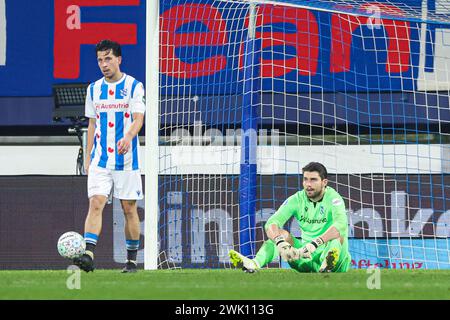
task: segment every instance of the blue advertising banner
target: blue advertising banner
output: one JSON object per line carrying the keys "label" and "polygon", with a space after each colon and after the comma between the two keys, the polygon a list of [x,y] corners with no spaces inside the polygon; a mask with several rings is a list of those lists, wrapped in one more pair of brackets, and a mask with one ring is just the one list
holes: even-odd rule
{"label": "blue advertising banner", "polygon": [[352,256],[352,267],[357,268],[366,268],[371,266],[381,268],[404,269],[450,269],[450,259],[449,254],[450,242],[450,238],[430,239],[416,239],[411,239],[349,239],[349,249]]}
{"label": "blue advertising banner", "polygon": [[[351,267],[355,269],[379,268],[390,269],[450,269],[449,251],[450,245],[450,238],[445,239],[349,239],[349,251],[351,255],[352,261]],[[281,268],[290,268],[288,264],[284,261],[280,260]]]}
{"label": "blue advertising banner", "polygon": [[[256,51],[260,55],[258,61],[263,93],[277,92],[282,100],[291,93],[322,94],[325,100],[335,104],[333,93],[357,94],[407,91],[419,88],[418,78],[421,69],[430,74],[447,71],[435,64],[438,41],[437,32],[447,27],[439,25],[425,26],[428,35],[426,44],[421,46],[420,37],[422,25],[413,21],[388,20],[381,16],[376,21],[371,18],[282,6],[260,5],[256,22]],[[94,46],[99,40],[107,38],[120,42],[123,46],[123,59],[122,70],[145,82],[146,0],[0,0],[0,107],[9,115],[2,118],[0,124],[51,124],[51,117],[46,121],[42,118],[53,106],[50,102],[43,107],[27,100],[11,98],[38,97],[52,97],[52,85],[63,83],[89,83],[101,77],[95,57]],[[160,70],[163,96],[201,96],[216,99],[223,95],[236,96],[243,94],[243,50],[249,23],[247,4],[205,0],[160,1],[161,61]],[[395,3],[406,3],[414,7],[421,7],[422,0],[382,1],[377,2],[377,9],[400,15],[405,14]],[[356,101],[341,101],[359,113],[360,103],[366,100],[370,104],[373,100],[362,97]],[[30,118],[29,122],[20,122],[14,114],[14,106],[21,105],[24,116]],[[229,121],[224,112],[219,112],[216,117],[220,123]],[[436,10],[435,1],[427,1],[427,10]],[[350,122],[358,123],[359,119],[345,111]],[[239,108],[239,99],[234,99],[228,108]],[[404,119],[403,114],[393,110],[393,118]],[[385,102],[390,105],[398,103],[388,95]],[[421,104],[407,102],[402,109]],[[421,54],[425,54],[424,62],[419,61]],[[447,120],[448,112],[439,118]],[[437,109],[446,110],[440,103]],[[208,109],[203,118],[212,113]],[[219,106],[221,101],[212,101]]]}
{"label": "blue advertising banner", "polygon": [[[260,76],[263,82],[262,90],[271,90],[282,93],[287,92],[314,92],[402,90],[410,90],[414,88],[418,72],[420,48],[419,34],[421,29],[418,23],[380,19],[376,28],[371,23],[371,18],[288,7],[268,5],[262,5],[258,8],[256,23],[256,40],[255,52],[259,54]],[[169,95],[179,92],[178,85],[189,85],[190,92],[196,94],[222,94],[242,92],[242,84],[243,70],[243,49],[248,30],[249,19],[247,6],[238,6],[226,3],[208,1],[198,5],[193,9],[184,9],[182,5],[175,6],[170,2],[162,3],[161,52],[165,61],[161,65],[162,83],[166,83]],[[387,5],[381,0],[382,10],[400,10],[394,5]],[[416,0],[416,5],[422,2]]]}
{"label": "blue advertising banner", "polygon": [[[263,90],[274,90],[278,92],[318,91],[397,90],[413,89],[418,73],[420,46],[419,38],[420,24],[379,18],[379,25],[374,27],[368,17],[353,17],[348,15],[279,6],[261,5],[258,14],[256,36],[259,40],[257,49],[261,50],[261,76],[263,80]],[[124,45],[123,69],[144,82],[145,60],[145,0],[58,0],[50,1],[2,0],[5,11],[5,43],[0,43],[6,55],[4,65],[0,66],[0,96],[50,96],[52,84],[64,82],[91,82],[101,76],[96,63],[93,45],[103,38],[110,38],[118,41]],[[248,6],[215,1],[189,1],[185,11],[183,6],[188,1],[161,1],[161,56],[163,61],[170,61],[161,65],[162,83],[190,86],[190,94],[239,93],[238,80],[243,66],[242,51],[248,28]],[[379,1],[381,10],[399,10],[392,2]],[[420,6],[421,0],[415,0],[413,6]]]}

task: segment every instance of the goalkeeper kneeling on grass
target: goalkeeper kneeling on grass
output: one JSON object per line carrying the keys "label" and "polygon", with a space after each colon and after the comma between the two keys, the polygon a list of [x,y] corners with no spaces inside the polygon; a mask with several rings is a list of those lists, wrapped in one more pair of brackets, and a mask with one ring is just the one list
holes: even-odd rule
{"label": "goalkeeper kneeling on grass", "polygon": [[[303,190],[289,197],[271,217],[264,226],[268,238],[257,253],[254,259],[250,259],[233,250],[229,252],[230,259],[233,266],[240,268],[247,272],[253,272],[269,264],[279,254],[283,260],[287,261],[292,268],[300,272],[347,272],[351,264],[351,259],[348,249],[348,228],[345,204],[341,196],[332,188],[327,185],[327,170],[321,163],[311,162],[302,169],[303,175]],[[293,215],[299,224],[301,232],[301,240],[294,237],[287,231],[282,229],[284,225]]]}

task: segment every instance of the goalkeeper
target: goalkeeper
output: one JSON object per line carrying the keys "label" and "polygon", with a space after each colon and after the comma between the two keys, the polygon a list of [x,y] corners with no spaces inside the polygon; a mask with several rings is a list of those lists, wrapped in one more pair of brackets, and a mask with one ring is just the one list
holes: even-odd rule
{"label": "goalkeeper", "polygon": [[[273,261],[276,256],[280,255],[283,260],[287,261],[292,268],[300,272],[347,272],[350,266],[351,259],[348,249],[348,228],[346,211],[343,199],[335,190],[327,185],[327,170],[321,163],[311,162],[302,169],[303,175],[303,190],[289,197],[269,219],[265,225],[265,230],[269,240],[264,242],[254,259],[250,259],[231,249],[229,255],[233,266],[240,268],[247,272],[253,272]],[[287,231],[282,229],[284,225],[293,215],[301,228],[301,240],[294,237]]]}

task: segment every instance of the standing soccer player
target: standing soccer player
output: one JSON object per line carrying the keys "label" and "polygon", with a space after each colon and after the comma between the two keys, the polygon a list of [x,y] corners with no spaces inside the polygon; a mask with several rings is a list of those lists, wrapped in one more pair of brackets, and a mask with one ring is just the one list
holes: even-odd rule
{"label": "standing soccer player", "polygon": [[[303,175],[303,185],[304,189],[289,197],[269,219],[265,225],[265,230],[268,238],[257,253],[254,259],[250,259],[231,249],[229,253],[232,264],[248,272],[252,272],[270,263],[278,254],[294,269],[300,272],[347,272],[351,264],[351,257],[348,250],[348,224],[344,201],[340,195],[332,188],[327,185],[327,170],[323,165],[317,162],[311,162],[302,169]],[[298,221],[301,231],[301,240],[294,237],[287,231],[281,228],[292,216]]]}
{"label": "standing soccer player", "polygon": [[118,43],[108,40],[103,40],[96,45],[96,52],[98,65],[104,77],[89,85],[87,92],[85,108],[85,115],[89,118],[87,150],[86,155],[86,171],[88,175],[88,187],[89,209],[85,222],[85,230],[86,252],[82,257],[75,259],[74,263],[86,272],[94,271],[94,252],[102,227],[102,213],[112,189],[114,197],[119,198],[125,217],[125,228],[127,255],[127,260],[122,272],[137,272],[137,252],[139,247],[140,225],[136,201],[143,198],[142,184],[139,161],[139,146],[138,133],[143,125],[145,109],[144,89],[143,84],[120,70],[120,66],[122,59],[121,48]]}

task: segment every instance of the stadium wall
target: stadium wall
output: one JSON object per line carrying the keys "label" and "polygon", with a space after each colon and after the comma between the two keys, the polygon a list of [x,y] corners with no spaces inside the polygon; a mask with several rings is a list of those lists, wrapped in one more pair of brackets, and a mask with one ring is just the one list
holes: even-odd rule
{"label": "stadium wall", "polygon": [[[298,159],[302,159],[302,163],[307,163],[313,161],[321,161],[332,173],[341,174],[357,174],[366,173],[389,174],[424,174],[428,173],[437,174],[448,174],[450,170],[450,157],[448,145],[434,144],[398,144],[394,145],[305,146],[259,146],[257,153],[258,174],[266,175],[279,174],[298,174],[301,170],[298,163]],[[0,175],[73,175],[77,174],[76,168],[79,146],[73,145],[0,145]],[[177,166],[176,174],[238,174],[240,161],[240,146],[197,146],[184,145],[160,148],[171,148],[171,150],[162,150],[162,154],[170,155],[159,160],[166,163],[167,172],[163,170],[160,174],[172,174],[171,167]],[[139,157],[141,164],[141,173],[145,172],[145,151],[141,147]],[[192,142],[191,138],[184,136],[187,142]],[[215,136],[221,139],[221,144],[226,137]],[[199,153],[204,156],[198,158]]]}

